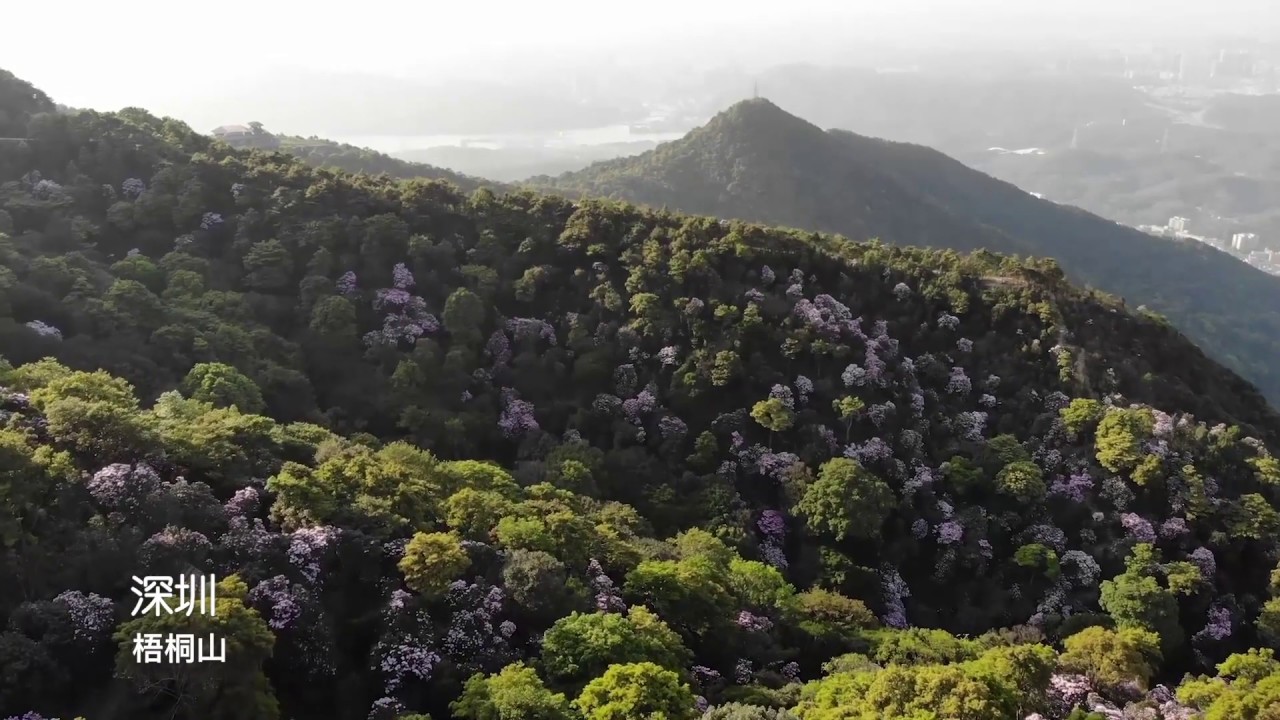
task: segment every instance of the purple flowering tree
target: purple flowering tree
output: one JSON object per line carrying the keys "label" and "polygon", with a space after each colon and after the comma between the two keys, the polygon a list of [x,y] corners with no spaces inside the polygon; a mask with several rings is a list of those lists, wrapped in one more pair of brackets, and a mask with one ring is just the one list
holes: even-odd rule
{"label": "purple flowering tree", "polygon": [[115,626],[115,606],[111,599],[92,593],[86,593],[76,590],[68,590],[54,598],[54,602],[66,609],[71,619],[75,639],[91,651],[110,639],[110,635]]}
{"label": "purple flowering tree", "polygon": [[1068,476],[1059,476],[1052,481],[1048,490],[1048,495],[1054,497],[1062,497],[1081,504],[1094,489],[1095,481],[1087,472],[1081,471],[1073,473]]}
{"label": "purple flowering tree", "polygon": [[954,420],[959,434],[963,439],[976,442],[982,440],[988,413],[979,411],[960,412]]}
{"label": "purple flowering tree", "polygon": [[736,622],[739,627],[750,632],[766,632],[773,627],[773,622],[767,616],[757,615],[745,609],[739,612]]}
{"label": "purple flowering tree", "polygon": [[788,473],[793,467],[801,462],[798,456],[789,452],[779,452],[763,451],[759,456],[756,464],[759,473],[765,477],[778,481],[784,480]]}
{"label": "purple flowering tree", "polygon": [[131,465],[118,463],[106,466],[94,473],[87,483],[86,488],[97,503],[109,510],[123,510],[135,507],[146,496],[160,487],[161,481],[159,476],[149,465],[142,463]]}
{"label": "purple flowering tree", "polygon": [[145,182],[137,178],[128,178],[121,183],[121,192],[126,198],[135,199],[143,193],[146,189]]}
{"label": "purple flowering tree", "polygon": [[358,291],[358,284],[356,272],[351,271],[347,271],[340,276],[335,284],[338,294],[349,297],[355,295]]}
{"label": "purple flowering tree", "polygon": [[954,520],[949,520],[938,525],[936,532],[939,543],[945,545],[952,545],[960,543],[963,539],[964,533],[964,528],[962,524]]}
{"label": "purple flowering tree", "polygon": [[424,335],[437,332],[440,328],[439,320],[428,311],[425,299],[408,292],[415,282],[411,273],[401,262],[393,270],[393,287],[380,289],[375,294],[373,306],[376,311],[382,314],[383,328],[365,334],[364,341],[367,346],[397,348],[402,343],[411,343]]}
{"label": "purple flowering tree", "polygon": [[763,511],[756,524],[761,536],[760,546],[762,559],[767,563],[780,570],[784,570],[789,566],[784,549],[786,534],[786,521],[784,516],[779,510],[769,509]]}
{"label": "purple flowering tree", "polygon": [[257,488],[253,486],[247,486],[237,490],[232,497],[224,505],[224,509],[227,516],[251,517],[257,513],[261,505],[261,497]]}
{"label": "purple flowering tree", "polygon": [[623,413],[627,420],[635,425],[641,425],[645,416],[654,411],[658,405],[657,399],[650,390],[644,389],[633,398],[623,401],[621,405]]}
{"label": "purple flowering tree", "polygon": [[203,230],[208,231],[216,229],[220,227],[224,224],[224,219],[220,213],[212,212],[205,212],[201,218],[200,227]]}
{"label": "purple flowering tree", "polygon": [[504,607],[505,597],[502,589],[479,580],[471,583],[460,580],[451,584],[447,594],[447,600],[452,612],[441,648],[446,656],[465,673],[493,672],[505,665],[512,657],[508,639],[514,631],[504,632],[503,621],[499,616]]}
{"label": "purple flowering tree", "polygon": [[297,622],[308,599],[308,594],[302,586],[291,583],[284,575],[277,575],[258,583],[249,593],[247,600],[268,621],[268,625],[274,630],[284,630],[292,628]]}
{"label": "purple flowering tree", "polygon": [[1120,521],[1131,539],[1139,543],[1154,543],[1156,539],[1156,533],[1150,521],[1134,513],[1123,513],[1120,517]]}
{"label": "purple flowering tree", "polygon": [[895,567],[885,567],[881,573],[882,590],[884,595],[885,613],[881,620],[886,626],[901,629],[908,627],[905,604],[904,600],[911,595],[909,588]]}
{"label": "purple flowering tree", "polygon": [[970,393],[972,388],[971,382],[965,373],[964,368],[958,366],[952,368],[945,391],[951,394],[966,395]]}
{"label": "purple flowering tree", "polygon": [[1193,637],[1193,641],[1202,642],[1206,640],[1220,641],[1230,637],[1233,631],[1232,616],[1230,610],[1220,605],[1216,605],[1209,610],[1206,625]]}
{"label": "purple flowering tree", "polygon": [[296,529],[290,536],[287,556],[290,563],[299,570],[305,579],[314,586],[319,586],[321,582],[321,570],[325,559],[337,544],[340,536],[340,530],[329,526],[316,526]]}
{"label": "purple flowering tree", "polygon": [[498,426],[505,437],[517,439],[539,428],[535,415],[535,409],[532,403],[518,398],[513,391],[504,391],[504,407],[498,421]]}
{"label": "purple flowering tree", "polygon": [[598,610],[604,612],[622,613],[626,611],[627,607],[612,580],[604,571],[599,561],[592,557],[587,568],[587,572],[589,584],[595,595],[595,603]]}
{"label": "purple flowering tree", "polygon": [[41,337],[57,340],[63,340],[62,332],[56,327],[39,320],[34,320],[25,323],[25,327],[31,330]]}
{"label": "purple flowering tree", "polygon": [[505,328],[515,341],[519,342],[526,341],[531,342],[542,340],[553,346],[557,344],[556,329],[544,320],[533,318],[511,318],[506,321]]}

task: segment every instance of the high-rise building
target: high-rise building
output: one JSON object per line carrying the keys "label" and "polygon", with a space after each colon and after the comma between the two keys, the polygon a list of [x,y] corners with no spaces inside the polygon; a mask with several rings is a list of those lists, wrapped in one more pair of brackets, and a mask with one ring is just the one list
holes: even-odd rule
{"label": "high-rise building", "polygon": [[1258,245],[1258,239],[1256,233],[1237,233],[1232,236],[1231,243],[1231,249],[1243,252],[1250,252],[1256,249]]}
{"label": "high-rise building", "polygon": [[1188,219],[1183,217],[1171,217],[1167,226],[1170,231],[1176,233],[1183,233],[1187,232]]}

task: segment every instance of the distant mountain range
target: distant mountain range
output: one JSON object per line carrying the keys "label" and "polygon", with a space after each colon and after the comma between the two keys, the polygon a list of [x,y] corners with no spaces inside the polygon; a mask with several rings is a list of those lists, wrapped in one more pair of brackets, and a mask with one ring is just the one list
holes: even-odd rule
{"label": "distant mountain range", "polygon": [[837,233],[856,239],[877,237],[890,243],[1053,257],[1073,279],[1162,314],[1214,356],[1252,381],[1274,402],[1280,400],[1280,373],[1273,360],[1280,356],[1280,281],[1227,255],[1198,243],[1158,239],[1076,208],[1042,200],[927,147],[880,140],[838,130],[824,131],[763,99],[738,103],[684,138],[638,156],[597,163],[581,171],[530,180],[530,184],[574,195],[608,196],[649,205]]}

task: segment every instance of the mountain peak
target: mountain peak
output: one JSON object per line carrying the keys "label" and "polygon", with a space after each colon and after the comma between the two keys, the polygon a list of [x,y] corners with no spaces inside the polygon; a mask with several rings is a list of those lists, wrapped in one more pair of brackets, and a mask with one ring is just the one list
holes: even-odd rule
{"label": "mountain peak", "polygon": [[807,132],[822,132],[820,128],[798,117],[787,112],[766,98],[751,98],[737,102],[719,113],[709,121],[705,127],[707,131],[720,132],[735,128],[743,128],[760,131],[772,131],[785,130]]}

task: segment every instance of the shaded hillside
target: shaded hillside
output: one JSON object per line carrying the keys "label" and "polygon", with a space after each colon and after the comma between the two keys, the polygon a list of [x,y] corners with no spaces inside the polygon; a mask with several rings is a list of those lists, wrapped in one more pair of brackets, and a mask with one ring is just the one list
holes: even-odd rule
{"label": "shaded hillside", "polygon": [[852,238],[878,237],[888,242],[968,249],[979,248],[1057,258],[1071,278],[1163,314],[1218,359],[1243,374],[1274,399],[1280,398],[1280,370],[1272,360],[1280,355],[1280,280],[1200,243],[1164,241],[1077,209],[1035,198],[1016,187],[973,170],[927,147],[867,138],[843,131],[824,132],[763,100],[741,102],[678,142],[669,143],[641,156],[602,163],[555,178],[537,178],[532,184],[572,193],[611,196],[645,204],[841,233]]}
{"label": "shaded hillside", "polygon": [[467,192],[484,185],[497,186],[495,183],[424,163],[407,161],[367,148],[362,148],[313,136],[308,138],[269,133],[260,123],[251,123],[252,136],[244,137],[229,137],[222,140],[239,149],[260,149],[267,152],[276,151],[288,153],[315,167],[332,168],[349,172],[373,175],[385,174],[398,179],[422,179],[447,181]]}
{"label": "shaded hillside", "polygon": [[402,160],[377,151],[314,137],[306,138],[290,136],[280,136],[280,151],[293,155],[313,166],[335,168],[349,172],[376,175],[384,173],[394,178],[403,179],[416,178],[447,181],[468,192],[482,186],[497,188],[501,183],[467,175],[425,163]]}
{"label": "shaded hillside", "polygon": [[[660,717],[669,720],[920,720],[1079,720],[1086,710],[1135,717],[1239,717],[1239,707],[1267,707],[1280,687],[1280,421],[1258,394],[1164,323],[1069,285],[1055,262],[848,241],[831,235],[530,193],[461,192],[451,184],[312,168],[287,154],[237,151],[175,122],[132,111],[26,115],[26,144],[0,147],[0,613],[0,717],[156,720],[611,720]],[[217,615],[150,613],[131,577],[217,573]],[[146,637],[174,632],[227,640],[226,663],[143,662]]]}

